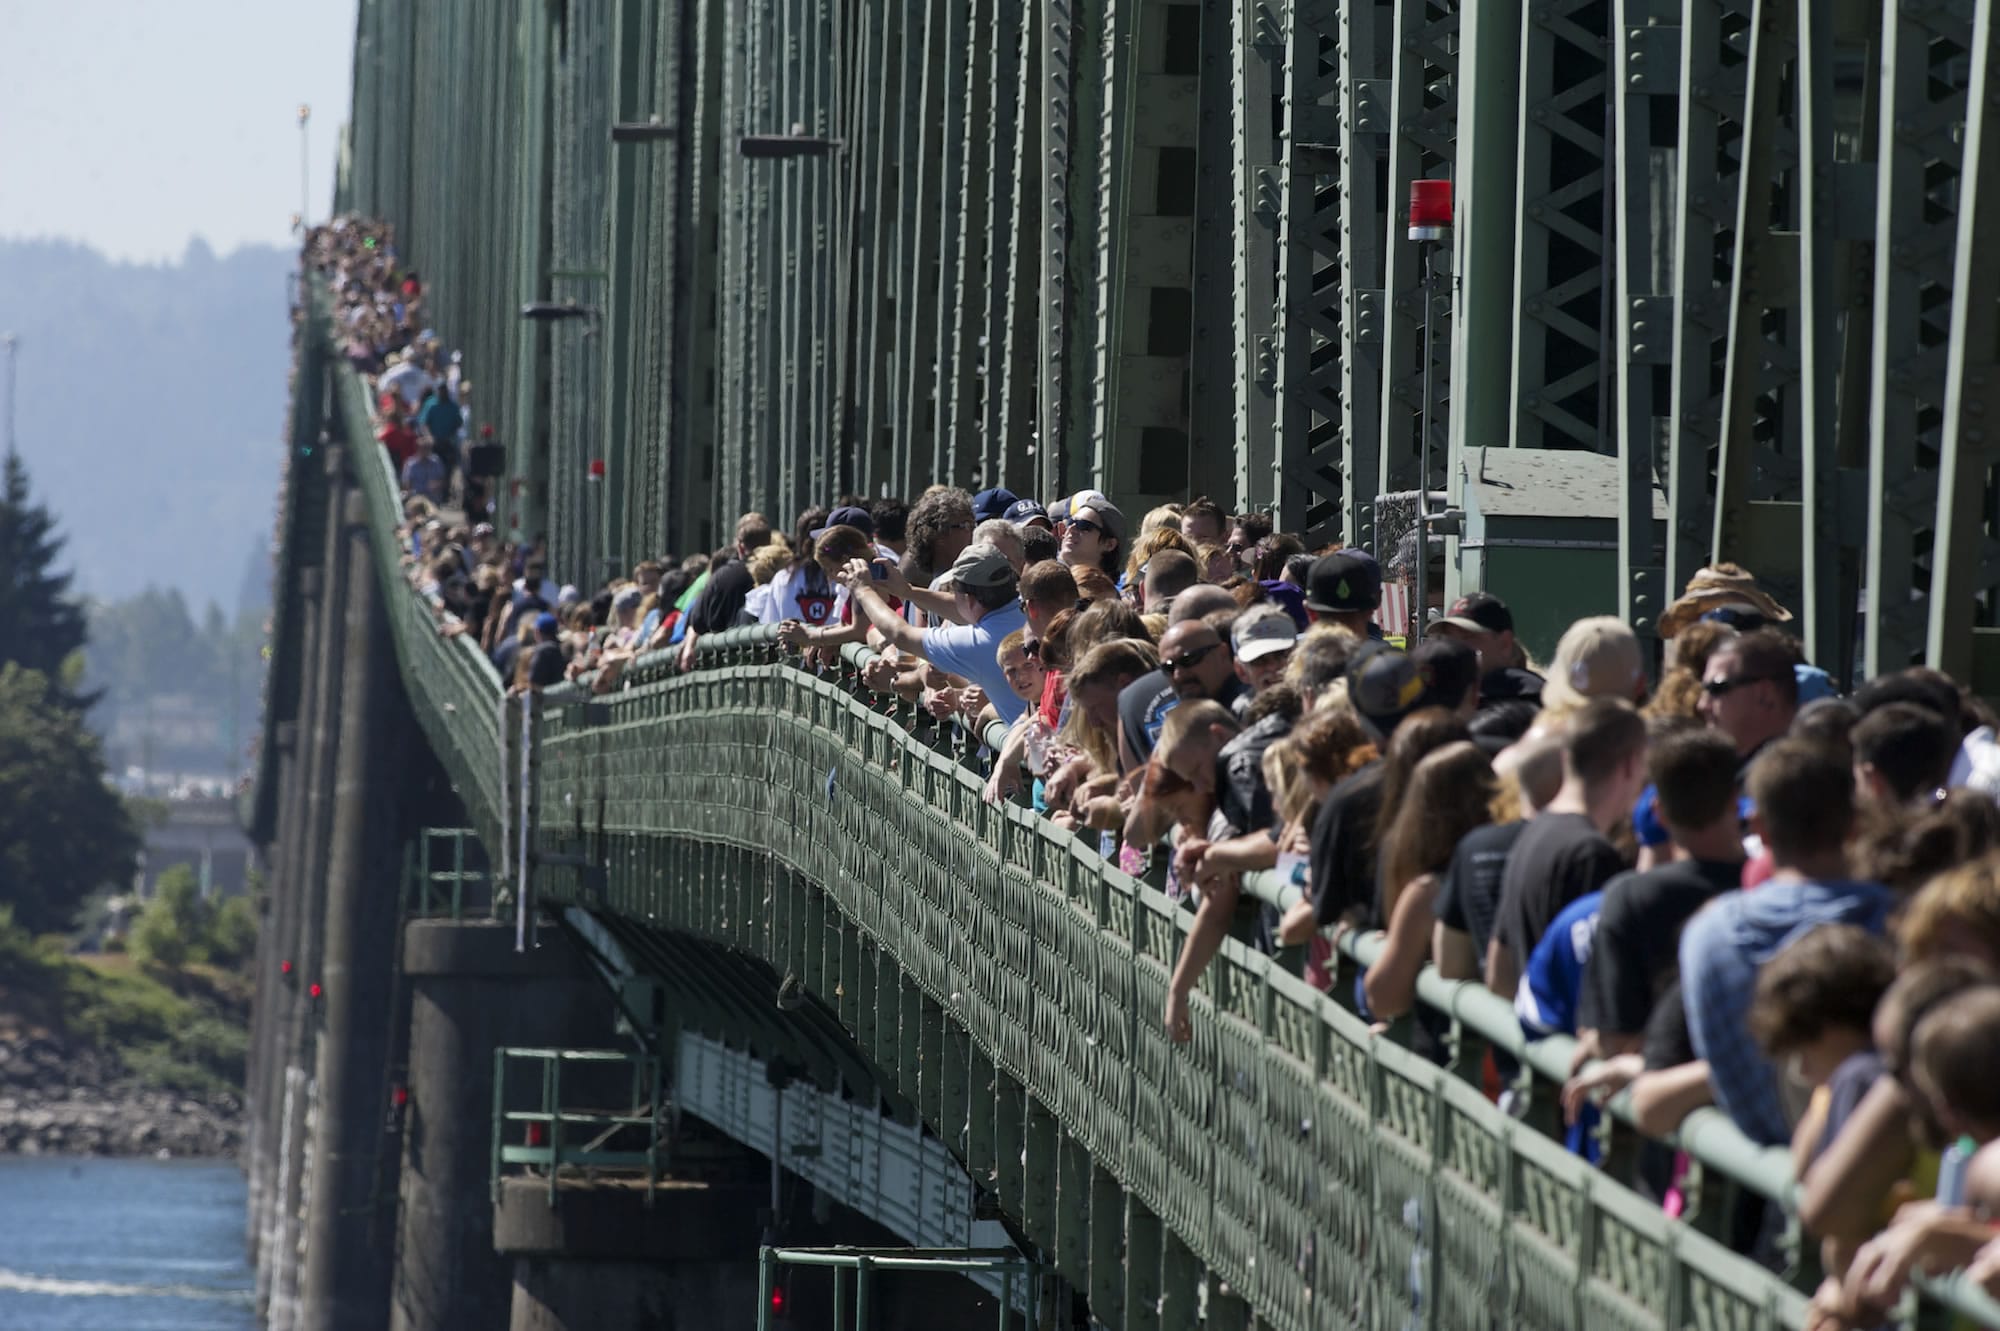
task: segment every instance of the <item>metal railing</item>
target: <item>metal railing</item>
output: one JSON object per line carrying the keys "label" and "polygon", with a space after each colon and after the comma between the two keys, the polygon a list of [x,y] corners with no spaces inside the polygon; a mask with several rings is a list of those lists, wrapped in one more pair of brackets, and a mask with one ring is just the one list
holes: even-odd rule
{"label": "metal railing", "polygon": [[758,1331],[773,1331],[775,1319],[784,1314],[773,1294],[782,1288],[778,1273],[785,1266],[829,1268],[833,1271],[833,1331],[871,1331],[875,1279],[878,1273],[897,1272],[945,1273],[998,1279],[1002,1291],[997,1306],[997,1327],[1006,1331],[1016,1308],[1017,1285],[1031,1290],[1029,1307],[1039,1307],[1046,1269],[1010,1250],[886,1248],[796,1248],[765,1246],[760,1249]]}
{"label": "metal railing", "polygon": [[485,852],[470,828],[421,828],[416,840],[406,847],[404,911],[405,919],[446,919],[454,922],[492,916],[497,906]]}
{"label": "metal railing", "polygon": [[[643,1174],[648,1205],[672,1158],[662,1099],[662,1072],[658,1059],[619,1050],[503,1047],[495,1051],[491,1177],[494,1200],[498,1202],[503,1174],[511,1167],[537,1170],[546,1179],[549,1203],[554,1206],[563,1170]],[[589,1093],[605,1096],[607,1079],[596,1073],[620,1067],[630,1072],[624,1108],[581,1108],[565,1104],[565,1070],[573,1093],[577,1076],[586,1076]],[[508,1075],[514,1067],[532,1068],[533,1108],[510,1108],[519,1080]],[[643,1145],[630,1145],[635,1136]]]}
{"label": "metal railing", "polygon": [[[1427,1324],[1504,1301],[1516,1325],[1561,1321],[1558,1309],[1614,1309],[1631,1325],[1674,1325],[1691,1311],[1747,1326],[1798,1325],[1802,1295],[1496,1108],[1457,1075],[1397,1047],[1288,972],[1285,963],[1229,942],[1196,991],[1194,1046],[1172,1047],[1158,1028],[1167,979],[1190,921],[1174,903],[1104,862],[1086,842],[1019,807],[986,804],[977,770],[1004,732],[936,721],[912,703],[859,688],[869,652],[854,647],[819,675],[780,663],[770,628],[731,630],[701,640],[698,671],[678,675],[667,652],[639,659],[613,692],[592,698],[587,680],[545,693],[526,807],[513,770],[501,772],[497,679],[473,646],[440,638],[429,606],[397,575],[389,592],[405,679],[481,830],[505,808],[524,821],[551,904],[578,904],[756,952],[798,974],[920,1104],[923,1043],[936,1037],[910,1020],[926,999],[1073,1141],[1275,1327],[1318,1325],[1328,1304],[1355,1313],[1405,1305]],[[495,1166],[547,1167],[552,1196],[563,1167],[642,1167],[656,1181],[661,1150],[608,1151],[603,1132],[651,1124],[641,1115],[560,1110],[562,1051],[512,1051],[545,1060],[542,1108],[495,1112]],[[1426,972],[1418,999],[1550,1078],[1567,1069],[1566,1041],[1524,1042],[1500,998]],[[1752,1148],[1713,1112],[1691,1116],[1674,1140],[1706,1169],[1788,1204],[1791,1182],[1779,1154]],[[858,971],[856,939],[893,961],[894,975]],[[371,492],[370,525],[393,536],[395,509]],[[505,1129],[541,1123],[545,1141],[508,1144]],[[602,892],[580,892],[581,865],[598,865]],[[1362,936],[1343,949],[1365,965],[1378,943]],[[1943,1289],[1948,1304],[1983,1317],[1986,1305]],[[378,488],[394,495],[383,460]]]}

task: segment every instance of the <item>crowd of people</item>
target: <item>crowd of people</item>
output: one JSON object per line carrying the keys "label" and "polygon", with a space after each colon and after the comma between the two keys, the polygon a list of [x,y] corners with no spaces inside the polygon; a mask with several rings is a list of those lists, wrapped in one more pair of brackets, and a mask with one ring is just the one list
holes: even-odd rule
{"label": "crowd of people", "polygon": [[[397,268],[388,233],[353,226],[313,242],[340,291],[355,366],[375,378],[386,449],[417,444],[402,461],[412,580],[437,608],[445,632],[473,636],[514,690],[575,680],[604,693],[641,654],[670,651],[689,670],[702,636],[761,623],[807,665],[830,663],[848,642],[874,649],[861,683],[978,727],[1003,723],[986,797],[1022,801],[1184,903],[1194,916],[1160,1017],[1174,1040],[1191,1038],[1190,993],[1225,938],[1311,949],[1308,974],[1384,1030],[1406,1015],[1412,1045],[1443,1059],[1440,1019],[1415,1002],[1422,969],[1485,985],[1512,1003],[1528,1038],[1572,1034],[1578,1051],[1561,1103],[1575,1125],[1623,1090],[1649,1133],[1713,1103],[1754,1142],[1791,1147],[1802,1184],[1800,1211],[1827,1271],[1813,1313],[1824,1329],[1878,1325],[1913,1271],[1960,1267],[2000,1294],[2000,1248],[1987,1217],[2000,1192],[2000,875],[2000,744],[1987,706],[1943,673],[1915,667],[1873,679],[1846,697],[1802,653],[1788,610],[1733,564],[1703,568],[1660,619],[1661,658],[1616,617],[1572,623],[1544,666],[1531,657],[1502,598],[1470,592],[1399,645],[1377,626],[1384,573],[1365,550],[1320,547],[1202,498],[1131,516],[1095,489],[1050,500],[935,485],[911,501],[831,495],[780,532],[763,514],[743,514],[723,550],[645,561],[602,587],[559,585],[540,545],[500,541],[478,508],[449,508],[465,389],[422,328],[421,286]],[[1651,1148],[1641,1172],[1665,1207],[1681,1205],[1677,1157]],[[1350,929],[1384,932],[1374,963],[1346,977],[1335,940]],[[1243,887],[1260,870],[1305,889],[1282,913]],[[1772,1218],[1752,1208],[1740,1218],[1739,1246],[1769,1252]]]}

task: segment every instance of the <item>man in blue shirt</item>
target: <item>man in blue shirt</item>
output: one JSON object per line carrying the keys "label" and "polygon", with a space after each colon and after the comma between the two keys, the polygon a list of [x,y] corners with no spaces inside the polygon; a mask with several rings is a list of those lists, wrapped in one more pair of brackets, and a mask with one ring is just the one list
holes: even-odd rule
{"label": "man in blue shirt", "polygon": [[1679,963],[1690,1036],[1696,1054],[1708,1063],[1716,1102],[1754,1142],[1777,1146],[1790,1140],[1790,1127],[1775,1070],[1747,1028],[1747,1019],[1760,967],[1805,933],[1823,924],[1846,923],[1880,933],[1896,898],[1881,884],[1847,880],[1843,846],[1855,816],[1852,766],[1811,741],[1786,739],[1770,743],[1751,766],[1747,790],[1756,809],[1754,824],[1773,856],[1775,874],[1754,890],[1724,893],[1689,922],[1680,940]]}
{"label": "man in blue shirt", "polygon": [[856,609],[899,651],[925,659],[942,671],[964,678],[982,690],[1002,721],[1011,725],[1027,706],[1011,687],[996,655],[1001,641],[1027,624],[1017,596],[1017,576],[1011,563],[990,543],[974,542],[961,552],[947,574],[956,612],[963,622],[922,630],[907,622],[879,591],[867,560],[852,561],[841,575]]}

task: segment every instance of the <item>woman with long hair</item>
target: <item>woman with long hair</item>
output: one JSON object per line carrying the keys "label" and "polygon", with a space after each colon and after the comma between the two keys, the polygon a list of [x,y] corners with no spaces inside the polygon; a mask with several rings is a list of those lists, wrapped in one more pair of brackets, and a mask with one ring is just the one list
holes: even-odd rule
{"label": "woman with long hair", "polygon": [[1430,953],[1436,895],[1457,843],[1470,831],[1485,824],[1496,783],[1488,757],[1472,743],[1458,740],[1429,753],[1416,764],[1399,805],[1383,809],[1389,820],[1380,853],[1380,910],[1388,925],[1385,946],[1363,978],[1363,992],[1369,1009],[1377,1021],[1388,1021],[1411,1008],[1418,975]]}

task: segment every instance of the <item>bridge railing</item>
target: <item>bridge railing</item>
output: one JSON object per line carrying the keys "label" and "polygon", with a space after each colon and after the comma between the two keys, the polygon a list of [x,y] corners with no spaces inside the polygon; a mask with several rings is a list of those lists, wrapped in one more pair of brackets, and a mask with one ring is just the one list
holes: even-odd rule
{"label": "bridge railing", "polygon": [[[1159,892],[1104,861],[1087,843],[1019,806],[985,803],[981,776],[1001,729],[980,734],[859,686],[867,649],[847,648],[840,666],[816,675],[779,661],[771,629],[740,629],[703,639],[697,671],[681,676],[666,651],[633,662],[614,692],[593,699],[588,680],[548,691],[537,708],[528,817],[550,895],[786,960],[834,991],[852,958],[808,958],[810,903],[743,896],[722,910],[729,884],[690,885],[691,849],[719,843],[773,858],[815,885],[846,923],[894,958],[907,983],[950,1011],[973,1041],[1274,1326],[1327,1326],[1407,1307],[1429,1324],[1471,1321],[1500,1306],[1509,1325],[1566,1325],[1576,1313],[1642,1328],[1696,1322],[1748,1327],[1796,1327],[1804,1314],[1800,1291],[1703,1234],[1722,1208],[1696,1188],[1695,1225],[1676,1220],[1534,1127],[1501,1114],[1471,1083],[1384,1038],[1273,959],[1229,941],[1194,995],[1195,1042],[1176,1048],[1159,1028],[1168,978],[1191,918]],[[472,642],[441,636],[431,607],[402,575],[397,491],[386,456],[370,446],[356,455],[399,658],[417,714],[490,846],[519,809],[521,759],[494,670]],[[1789,1167],[1711,1112],[1690,1118],[1677,1143],[1705,1169],[1789,1205]],[[1425,972],[1418,999],[1551,1077],[1569,1054],[1558,1040],[1526,1045],[1499,998]],[[345,368],[336,378],[350,438],[370,439],[365,389]],[[581,891],[576,862],[602,865],[603,891]],[[1991,1306],[1946,1288],[1944,1300],[1979,1317]],[[1350,939],[1348,953],[1365,964],[1376,942]]]}
{"label": "bridge railing", "polygon": [[[1340,1004],[1244,945],[1227,943],[1193,996],[1194,1042],[1176,1047],[1160,1026],[1169,974],[1192,917],[1029,809],[986,803],[979,773],[854,690],[846,669],[819,676],[778,662],[766,632],[746,631],[703,640],[700,669],[680,677],[642,663],[618,691],[587,705],[580,689],[544,697],[535,819],[542,846],[607,866],[605,896],[593,899],[554,873],[544,883],[552,896],[754,952],[794,974],[868,1038],[864,1052],[925,1049],[929,1032],[909,1029],[929,1001],[1202,1260],[1276,1327],[1382,1324],[1415,1313],[1419,1324],[1796,1326],[1804,1297],[1782,1279],[1672,1217],[1531,1126],[1500,1113],[1473,1084],[1371,1031]],[[895,959],[897,997],[854,978],[856,937]],[[784,874],[716,873],[713,845],[777,864]],[[876,1059],[922,1102],[922,1058]]]}
{"label": "bridge railing", "polygon": [[417,720],[461,796],[472,821],[489,848],[498,847],[502,821],[502,683],[494,667],[471,637],[445,637],[435,608],[408,580],[404,570],[410,553],[397,532],[402,520],[400,489],[389,454],[375,440],[375,425],[366,384],[335,350],[328,323],[329,300],[323,281],[313,281],[314,327],[321,331],[318,352],[332,364],[335,403],[367,510],[371,546],[402,677]]}

